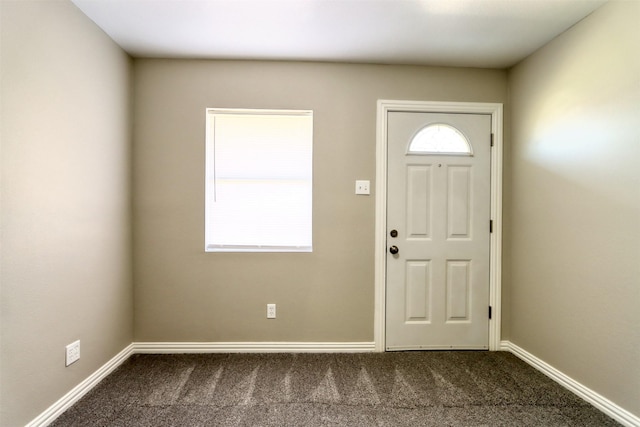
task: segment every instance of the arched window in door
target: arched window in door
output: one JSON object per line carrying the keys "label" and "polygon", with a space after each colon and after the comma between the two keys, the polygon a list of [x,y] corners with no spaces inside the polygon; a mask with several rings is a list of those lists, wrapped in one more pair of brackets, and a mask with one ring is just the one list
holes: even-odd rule
{"label": "arched window in door", "polygon": [[452,126],[442,123],[437,123],[428,125],[417,132],[412,139],[409,145],[408,154],[431,155],[461,155],[472,156],[473,154],[471,145],[465,136],[458,130]]}

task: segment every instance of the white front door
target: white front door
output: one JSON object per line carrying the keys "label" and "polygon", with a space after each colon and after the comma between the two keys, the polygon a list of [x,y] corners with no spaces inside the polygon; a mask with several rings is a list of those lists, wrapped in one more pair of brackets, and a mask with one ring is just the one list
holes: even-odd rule
{"label": "white front door", "polygon": [[386,350],[424,349],[489,349],[489,312],[491,149],[491,114],[448,114],[402,111],[389,111],[387,119],[387,183]]}

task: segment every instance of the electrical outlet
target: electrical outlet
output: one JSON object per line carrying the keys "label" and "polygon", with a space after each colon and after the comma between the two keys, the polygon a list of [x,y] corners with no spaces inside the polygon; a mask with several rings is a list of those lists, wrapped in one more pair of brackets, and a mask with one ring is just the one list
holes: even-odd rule
{"label": "electrical outlet", "polygon": [[66,366],[68,366],[80,359],[80,340],[78,340],[66,346]]}
{"label": "electrical outlet", "polygon": [[276,304],[267,304],[267,318],[270,319],[275,319],[276,317]]}

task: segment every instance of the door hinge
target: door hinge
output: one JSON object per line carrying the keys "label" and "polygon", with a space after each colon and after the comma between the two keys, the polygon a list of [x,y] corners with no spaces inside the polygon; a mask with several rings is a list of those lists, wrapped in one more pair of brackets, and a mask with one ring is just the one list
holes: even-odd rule
{"label": "door hinge", "polygon": [[490,135],[490,146],[493,147],[494,145],[494,135],[492,132]]}
{"label": "door hinge", "polygon": [[493,231],[493,220],[490,220],[489,229],[490,233],[494,232]]}
{"label": "door hinge", "polygon": [[489,319],[492,319],[492,306],[489,306],[488,309],[488,315]]}

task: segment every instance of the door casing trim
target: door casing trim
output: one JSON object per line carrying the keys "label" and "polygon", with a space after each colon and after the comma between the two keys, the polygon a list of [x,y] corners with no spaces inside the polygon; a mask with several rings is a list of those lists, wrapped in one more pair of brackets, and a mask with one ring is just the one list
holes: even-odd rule
{"label": "door casing trim", "polygon": [[387,114],[391,111],[446,113],[491,114],[491,131],[493,135],[493,147],[491,153],[491,189],[490,214],[493,221],[493,231],[490,236],[489,304],[492,308],[492,317],[489,321],[489,351],[498,351],[501,347],[501,289],[502,245],[502,195],[503,141],[503,104],[498,103],[417,101],[399,100],[378,100],[377,107],[376,163],[375,238],[375,290],[374,333],[375,351],[384,352],[386,347],[385,323],[386,309],[386,248],[387,192]]}

